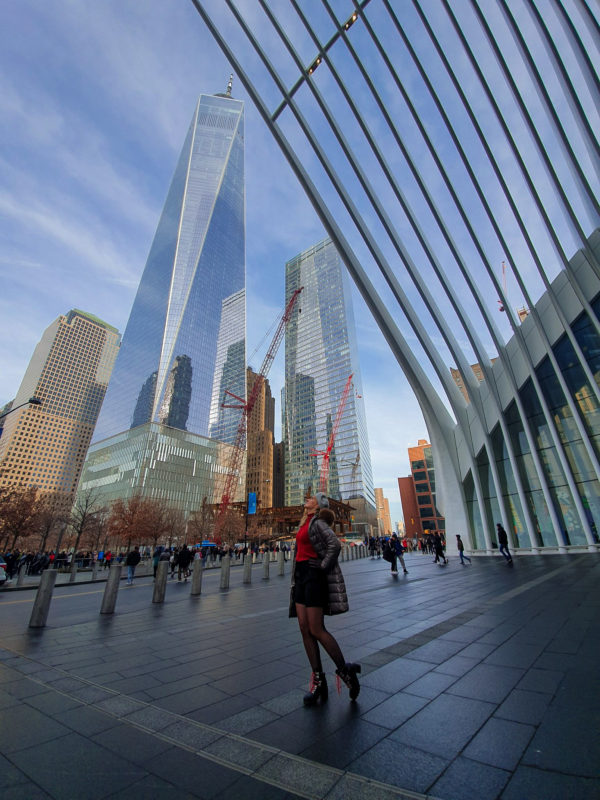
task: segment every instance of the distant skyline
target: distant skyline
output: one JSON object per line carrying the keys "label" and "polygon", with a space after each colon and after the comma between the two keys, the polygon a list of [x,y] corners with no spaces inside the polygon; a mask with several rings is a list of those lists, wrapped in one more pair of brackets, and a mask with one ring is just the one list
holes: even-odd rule
{"label": "distant skyline", "polygon": [[[203,26],[191,3],[165,4],[156,0],[107,0],[99,4],[45,4],[24,0],[6,7],[0,36],[0,105],[2,124],[0,223],[4,245],[0,258],[3,291],[0,300],[0,331],[4,345],[0,359],[0,406],[14,397],[37,342],[51,320],[77,306],[124,331],[189,120],[200,93],[225,92],[231,69]],[[284,308],[285,261],[324,238],[324,230],[234,75],[232,95],[246,102],[247,335],[249,364],[258,369],[270,337],[269,328]],[[407,447],[428,434],[413,395],[361,298],[353,294],[375,487],[382,487],[390,502],[393,522],[402,518],[396,477],[409,474]],[[283,384],[283,347],[268,377],[276,399]],[[276,437],[280,439],[278,407]]]}

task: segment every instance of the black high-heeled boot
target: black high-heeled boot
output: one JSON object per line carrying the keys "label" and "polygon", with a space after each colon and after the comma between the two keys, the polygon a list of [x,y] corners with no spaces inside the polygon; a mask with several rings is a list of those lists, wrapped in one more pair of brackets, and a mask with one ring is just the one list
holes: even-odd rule
{"label": "black high-heeled boot", "polygon": [[346,663],[343,667],[337,670],[336,673],[349,689],[350,700],[354,701],[358,697],[360,690],[360,685],[358,679],[357,674],[361,673],[361,665],[356,663]]}
{"label": "black high-heeled boot", "polygon": [[320,698],[322,704],[328,700],[328,688],[325,673],[317,671],[312,673],[309,691],[304,697],[303,701],[305,706],[311,706],[316,704]]}

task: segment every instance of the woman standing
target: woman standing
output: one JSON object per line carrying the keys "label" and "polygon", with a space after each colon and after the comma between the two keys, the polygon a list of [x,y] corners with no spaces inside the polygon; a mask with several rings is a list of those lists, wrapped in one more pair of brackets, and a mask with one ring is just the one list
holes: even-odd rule
{"label": "woman standing", "polygon": [[354,663],[347,663],[336,640],[326,629],[324,623],[324,614],[339,614],[349,610],[344,580],[337,560],[341,546],[330,526],[335,517],[328,507],[328,499],[324,493],[319,493],[306,499],[302,520],[297,534],[295,554],[292,572],[292,584],[289,617],[297,616],[304,646],[312,669],[312,677],[309,691],[304,698],[304,705],[313,705],[320,699],[322,703],[328,699],[328,688],[322,665],[319,644],[324,648],[336,665],[336,673],[349,689],[350,699],[354,701],[359,695],[360,685],[357,676],[361,671],[361,665]]}

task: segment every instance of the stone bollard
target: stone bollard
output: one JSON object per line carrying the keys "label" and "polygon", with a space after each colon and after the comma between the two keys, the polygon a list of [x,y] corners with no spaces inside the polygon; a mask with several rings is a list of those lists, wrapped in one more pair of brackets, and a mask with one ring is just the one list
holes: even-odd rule
{"label": "stone bollard", "polygon": [[153,592],[152,603],[160,603],[164,602],[165,593],[166,591],[167,579],[170,566],[169,562],[165,561],[161,562],[159,561],[156,578],[155,579]]}
{"label": "stone bollard", "polygon": [[91,581],[93,582],[97,580],[98,569],[99,565],[97,560],[96,560],[93,565]]}
{"label": "stone bollard", "polygon": [[285,564],[284,553],[281,549],[278,554],[278,564],[279,568],[278,571],[279,576],[284,576],[285,574]]}
{"label": "stone bollard", "polygon": [[110,566],[108,579],[105,588],[101,607],[100,614],[110,614],[114,613],[118,594],[122,570],[122,564],[116,564]]}
{"label": "stone bollard", "polygon": [[243,567],[243,584],[251,584],[252,580],[251,576],[252,574],[252,556],[246,556]]}
{"label": "stone bollard", "polygon": [[74,561],[72,566],[70,572],[69,582],[71,583],[76,582],[77,572],[77,565],[75,561]]}
{"label": "stone bollard", "polygon": [[34,628],[45,627],[57,575],[56,570],[44,570],[41,577],[30,619],[29,627]]}
{"label": "stone bollard", "polygon": [[220,585],[220,589],[224,590],[229,589],[231,559],[229,555],[224,555],[221,560],[221,570]]}
{"label": "stone bollard", "polygon": [[195,560],[193,564],[192,579],[191,592],[191,596],[196,596],[201,594],[203,573],[203,567],[202,558]]}
{"label": "stone bollard", "polygon": [[264,558],[263,559],[263,580],[269,580],[269,566],[270,562],[269,555],[270,554],[266,553]]}
{"label": "stone bollard", "polygon": [[356,551],[355,553],[356,548],[355,547],[351,547],[351,560],[355,560],[356,558]]}
{"label": "stone bollard", "polygon": [[24,583],[26,575],[27,569],[27,565],[23,563],[19,569],[17,579],[17,586],[22,586]]}

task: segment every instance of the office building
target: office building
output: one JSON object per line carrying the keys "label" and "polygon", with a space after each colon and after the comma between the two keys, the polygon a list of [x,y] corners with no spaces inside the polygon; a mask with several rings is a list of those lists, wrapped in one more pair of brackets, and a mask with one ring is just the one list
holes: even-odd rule
{"label": "office building", "polygon": [[420,438],[416,446],[408,448],[408,455],[411,468],[411,476],[404,480],[412,482],[416,504],[413,506],[413,496],[408,487],[403,488],[399,482],[405,518],[405,524],[409,516],[407,527],[417,532],[419,528],[426,535],[438,532],[445,536],[445,519],[438,509],[436,501],[436,483],[432,447],[428,441]]}
{"label": "office building", "polygon": [[389,537],[392,533],[392,525],[388,498],[384,496],[383,489],[379,488],[374,489],[376,508],[376,512],[378,527],[378,535]]}
{"label": "office building", "polygon": [[286,303],[297,288],[304,287],[299,299],[301,311],[288,323],[285,340],[285,385],[282,394],[282,423],[285,452],[285,506],[302,504],[309,490],[313,493],[319,490],[322,456],[314,453],[326,451],[330,442],[338,410],[349,376],[354,376],[330,455],[327,494],[334,499],[351,502],[353,498],[364,501],[367,508],[374,509],[375,504],[369,447],[350,287],[348,277],[337,251],[328,238],[286,263]]}
{"label": "office building", "polygon": [[[247,421],[247,455],[246,478],[246,493],[252,492],[256,494],[256,505],[258,509],[270,508],[274,505],[273,501],[274,425],[275,401],[271,394],[270,386],[267,379],[261,378],[261,385],[256,401]],[[249,366],[247,370],[247,390],[250,395],[258,376]]]}
{"label": "office building", "polygon": [[[15,410],[5,416],[3,433],[0,439],[0,485],[37,486],[44,493],[62,493],[67,499],[73,496],[119,348],[120,334],[116,329],[91,314],[75,309],[56,319],[45,331],[34,352],[12,406]],[[36,398],[40,404],[19,406],[32,397]]]}
{"label": "office building", "polygon": [[[122,497],[138,492],[170,502],[190,513],[199,497],[213,501],[220,496],[231,446],[235,439],[241,412],[225,407],[229,391],[240,397],[246,397],[245,316],[244,106],[230,95],[231,81],[226,93],[200,96],[182,149],[137,292],[82,479],[82,488],[96,486],[108,495]],[[244,476],[239,474],[239,499],[244,495]]]}

